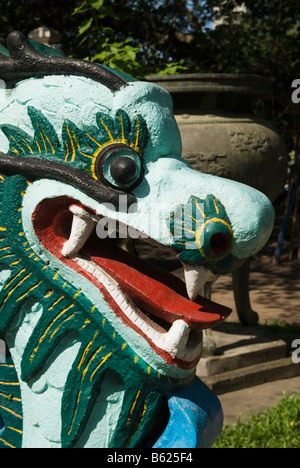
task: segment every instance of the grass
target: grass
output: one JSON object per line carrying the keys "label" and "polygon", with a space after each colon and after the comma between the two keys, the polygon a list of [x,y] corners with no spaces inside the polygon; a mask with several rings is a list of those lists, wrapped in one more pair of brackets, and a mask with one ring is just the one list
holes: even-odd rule
{"label": "grass", "polygon": [[272,408],[257,414],[250,413],[246,421],[238,419],[236,424],[232,425],[225,425],[213,448],[300,448],[300,395],[296,394],[289,394],[284,392],[280,401]]}
{"label": "grass", "polygon": [[288,334],[299,334],[300,336],[300,329],[299,325],[289,324],[284,321],[278,320],[280,321],[273,321],[267,320],[263,326],[268,330],[275,333]]}

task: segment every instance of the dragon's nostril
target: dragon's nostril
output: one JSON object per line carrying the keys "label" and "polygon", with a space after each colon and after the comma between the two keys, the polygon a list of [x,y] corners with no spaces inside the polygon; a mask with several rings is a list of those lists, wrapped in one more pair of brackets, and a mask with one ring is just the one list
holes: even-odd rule
{"label": "dragon's nostril", "polygon": [[192,196],[187,204],[180,206],[174,214],[170,225],[175,241],[174,247],[180,251],[179,258],[181,261],[194,262],[200,261],[213,262],[217,265],[227,257],[230,263],[231,259],[230,255],[234,244],[234,234],[230,220],[223,205],[212,195],[208,195],[205,200]]}
{"label": "dragon's nostril", "polygon": [[220,255],[224,253],[229,247],[230,242],[229,238],[226,234],[221,232],[217,232],[212,235],[210,239],[210,247],[212,251],[215,255]]}

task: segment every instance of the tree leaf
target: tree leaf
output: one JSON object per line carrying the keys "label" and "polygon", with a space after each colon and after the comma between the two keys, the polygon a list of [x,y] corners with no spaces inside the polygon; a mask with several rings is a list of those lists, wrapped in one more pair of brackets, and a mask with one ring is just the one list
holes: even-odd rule
{"label": "tree leaf", "polygon": [[89,3],[94,9],[98,10],[103,6],[104,2],[104,0],[88,0]]}
{"label": "tree leaf", "polygon": [[136,53],[132,50],[127,50],[126,52],[128,53],[126,54],[129,59],[133,61],[134,61],[136,57]]}
{"label": "tree leaf", "polygon": [[87,11],[88,11],[89,8],[86,8],[87,4],[85,0],[79,7],[75,8],[72,14],[72,16],[76,14],[83,13]]}
{"label": "tree leaf", "polygon": [[83,22],[79,28],[79,35],[81,35],[87,31],[91,26],[93,21],[93,18],[88,18],[90,19],[87,19]]}

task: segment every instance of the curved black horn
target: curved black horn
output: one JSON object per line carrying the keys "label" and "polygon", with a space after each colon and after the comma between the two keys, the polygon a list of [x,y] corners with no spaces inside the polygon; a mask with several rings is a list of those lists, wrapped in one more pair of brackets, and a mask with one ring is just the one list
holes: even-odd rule
{"label": "curved black horn", "polygon": [[123,86],[129,85],[126,81],[109,70],[97,64],[78,59],[73,59],[62,56],[48,56],[37,51],[30,43],[27,38],[23,33],[15,31],[9,34],[7,38],[7,46],[10,56],[0,54],[0,78],[7,82],[14,82],[33,77],[42,77],[46,75],[69,75],[84,76],[104,85],[112,91],[117,91]]}

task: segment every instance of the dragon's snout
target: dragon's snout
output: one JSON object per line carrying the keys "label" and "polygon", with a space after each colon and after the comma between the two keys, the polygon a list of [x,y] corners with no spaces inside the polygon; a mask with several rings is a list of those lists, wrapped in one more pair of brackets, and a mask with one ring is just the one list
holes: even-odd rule
{"label": "dragon's snout", "polygon": [[[181,159],[173,157],[159,159],[153,166],[152,172],[146,175],[149,185],[153,186],[155,179],[159,189],[147,198],[148,204],[154,203],[159,207],[157,211],[157,219],[164,218],[168,229],[168,234],[164,232],[163,236],[157,236],[152,223],[151,230],[153,234],[149,236],[171,248],[183,264],[185,281],[189,298],[193,300],[202,292],[206,283],[214,282],[219,275],[231,273],[240,266],[248,258],[260,250],[267,241],[271,233],[274,221],[274,210],[272,204],[263,194],[252,188],[235,182],[195,171]],[[159,183],[157,174],[161,174]],[[172,174],[171,182],[168,174]]]}
{"label": "dragon's snout", "polygon": [[229,264],[232,260],[231,252],[234,244],[234,236],[231,224],[224,208],[213,195],[208,195],[203,201],[197,197],[192,196],[187,204],[178,207],[171,217],[171,231],[174,238],[174,242],[172,246],[178,253],[179,260],[183,263],[186,286],[189,298],[193,300],[201,293],[205,283],[214,281],[217,278],[218,270]]}

